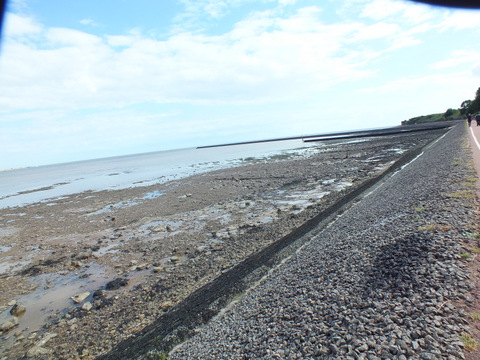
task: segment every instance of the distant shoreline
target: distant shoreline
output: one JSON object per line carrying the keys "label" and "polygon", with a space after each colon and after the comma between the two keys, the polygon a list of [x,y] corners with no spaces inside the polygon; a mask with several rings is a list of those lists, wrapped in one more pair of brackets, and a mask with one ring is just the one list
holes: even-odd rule
{"label": "distant shoreline", "polygon": [[4,172],[9,171],[18,170],[27,168],[29,167],[17,167],[17,168],[1,169],[0,168],[0,172]]}

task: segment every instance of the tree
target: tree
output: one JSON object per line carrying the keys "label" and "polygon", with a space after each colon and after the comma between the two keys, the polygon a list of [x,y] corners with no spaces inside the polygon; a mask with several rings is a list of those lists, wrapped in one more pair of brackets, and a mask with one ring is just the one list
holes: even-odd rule
{"label": "tree", "polygon": [[454,110],[451,108],[449,108],[444,114],[444,118],[446,119],[454,114]]}
{"label": "tree", "polygon": [[480,112],[480,88],[478,88],[476,92],[476,96],[474,100],[469,103],[466,113],[471,113],[471,114],[475,113]]}

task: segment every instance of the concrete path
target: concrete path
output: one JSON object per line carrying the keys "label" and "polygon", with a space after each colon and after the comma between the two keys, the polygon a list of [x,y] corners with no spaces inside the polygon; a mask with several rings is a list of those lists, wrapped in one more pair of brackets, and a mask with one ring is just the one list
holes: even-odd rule
{"label": "concrete path", "polygon": [[[473,160],[475,168],[476,169],[478,174],[480,174],[480,126],[477,126],[476,122],[474,119],[472,122],[471,128],[470,126],[468,131],[469,135],[469,138],[472,150]],[[480,192],[480,180],[477,185],[478,185],[479,190]]]}

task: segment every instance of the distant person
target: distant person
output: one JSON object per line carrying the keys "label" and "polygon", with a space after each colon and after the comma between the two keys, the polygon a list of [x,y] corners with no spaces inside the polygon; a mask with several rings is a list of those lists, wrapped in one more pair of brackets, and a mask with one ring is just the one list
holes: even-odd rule
{"label": "distant person", "polygon": [[472,115],[470,114],[468,114],[467,117],[468,126],[470,127],[471,125],[472,119]]}
{"label": "distant person", "polygon": [[477,121],[477,126],[480,126],[480,113],[477,113],[475,117],[476,123]]}

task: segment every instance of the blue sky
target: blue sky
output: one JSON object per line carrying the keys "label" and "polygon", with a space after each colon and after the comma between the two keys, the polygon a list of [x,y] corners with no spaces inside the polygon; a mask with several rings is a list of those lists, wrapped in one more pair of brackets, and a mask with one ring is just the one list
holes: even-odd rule
{"label": "blue sky", "polygon": [[321,2],[305,0],[48,0],[10,0],[7,5],[0,57],[0,169],[48,164],[211,144],[399,125],[401,121],[418,115],[443,112],[449,108],[458,108],[463,100],[472,99],[480,85],[480,11],[433,7],[402,0],[326,0]]}

